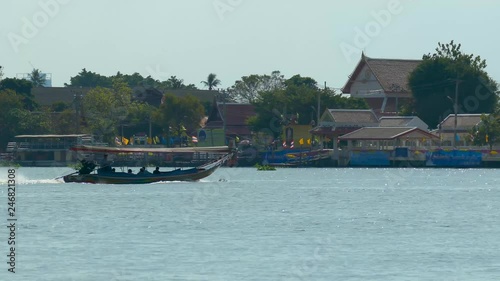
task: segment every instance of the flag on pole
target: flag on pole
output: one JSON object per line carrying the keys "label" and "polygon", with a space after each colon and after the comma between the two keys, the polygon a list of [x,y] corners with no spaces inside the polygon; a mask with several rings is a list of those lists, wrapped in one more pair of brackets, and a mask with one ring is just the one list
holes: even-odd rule
{"label": "flag on pole", "polygon": [[302,145],[304,144],[304,140],[302,137],[299,141],[299,144]]}
{"label": "flag on pole", "polygon": [[128,145],[129,141],[127,138],[123,137],[122,138],[122,142],[124,145]]}
{"label": "flag on pole", "polygon": [[485,137],[486,143],[490,142],[489,141],[489,138],[487,133]]}
{"label": "flag on pole", "polygon": [[311,145],[311,139],[307,139],[307,144],[310,145]]}
{"label": "flag on pole", "polygon": [[194,143],[198,143],[198,138],[194,136],[192,136],[192,142]]}
{"label": "flag on pole", "polygon": [[115,136],[115,144],[118,145],[122,145],[122,144],[117,136],[116,138]]}

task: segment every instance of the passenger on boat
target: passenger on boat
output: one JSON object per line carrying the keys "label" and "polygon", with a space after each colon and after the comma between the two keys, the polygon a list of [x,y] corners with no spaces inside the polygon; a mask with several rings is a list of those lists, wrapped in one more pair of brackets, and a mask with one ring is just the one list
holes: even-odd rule
{"label": "passenger on boat", "polygon": [[128,174],[132,174],[132,169],[128,169]]}
{"label": "passenger on boat", "polygon": [[79,172],[82,176],[84,174],[89,174],[93,171],[96,166],[94,163],[85,159],[82,159],[81,162],[82,166],[79,170]]}
{"label": "passenger on boat", "polygon": [[154,174],[159,174],[160,173],[159,168],[160,167],[156,167],[156,168],[153,173]]}
{"label": "passenger on boat", "polygon": [[140,174],[152,174],[148,171],[147,171],[145,167],[141,167],[139,172],[137,173]]}
{"label": "passenger on boat", "polygon": [[111,161],[108,161],[108,155],[106,154],[104,154],[103,159],[100,164],[101,168],[98,169],[98,172],[113,172],[111,167],[112,163]]}

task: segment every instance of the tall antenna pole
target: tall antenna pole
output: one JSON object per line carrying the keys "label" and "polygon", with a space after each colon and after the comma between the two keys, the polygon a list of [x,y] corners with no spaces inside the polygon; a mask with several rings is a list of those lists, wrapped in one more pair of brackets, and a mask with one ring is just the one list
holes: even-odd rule
{"label": "tall antenna pole", "polygon": [[454,148],[456,148],[457,136],[457,122],[458,104],[458,97],[459,81],[459,77],[457,72],[457,77],[455,86],[455,90],[454,109],[454,134],[453,141],[452,143]]}
{"label": "tall antenna pole", "polygon": [[[319,91],[318,90],[317,105],[317,126],[319,126],[320,118],[320,108],[321,104],[320,97],[321,92]],[[325,93],[327,88],[326,84],[326,80],[324,83],[324,87]]]}

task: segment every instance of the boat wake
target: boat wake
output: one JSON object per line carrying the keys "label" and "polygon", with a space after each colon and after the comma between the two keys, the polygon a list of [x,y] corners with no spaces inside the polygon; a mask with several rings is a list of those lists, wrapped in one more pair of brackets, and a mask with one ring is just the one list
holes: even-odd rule
{"label": "boat wake", "polygon": [[[64,183],[64,181],[61,177],[61,179],[29,179],[22,177],[24,176],[19,176],[17,177],[16,178],[16,185],[27,185],[46,184],[60,184]],[[1,185],[6,184],[9,182],[1,180],[0,179],[0,183]]]}
{"label": "boat wake", "polygon": [[61,179],[39,179],[35,180],[25,179],[27,180],[19,181],[18,180],[18,184],[22,185],[37,184],[61,184],[65,182]]}

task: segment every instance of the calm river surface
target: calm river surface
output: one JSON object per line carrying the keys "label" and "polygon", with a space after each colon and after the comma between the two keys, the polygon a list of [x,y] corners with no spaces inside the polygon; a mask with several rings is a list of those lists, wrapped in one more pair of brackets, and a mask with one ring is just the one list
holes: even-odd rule
{"label": "calm river surface", "polygon": [[16,274],[8,273],[9,233],[7,225],[7,168],[0,168],[0,222],[0,280],[232,280],[500,280],[500,170],[472,169],[279,169],[275,171],[258,171],[253,168],[222,168],[201,182],[140,185],[105,185],[67,184],[52,179],[72,171],[68,168],[20,168],[16,170]]}

